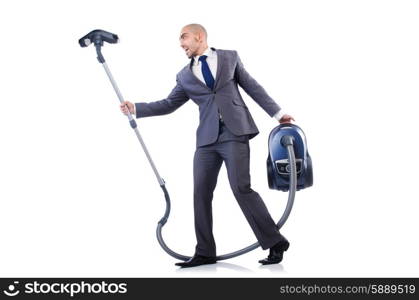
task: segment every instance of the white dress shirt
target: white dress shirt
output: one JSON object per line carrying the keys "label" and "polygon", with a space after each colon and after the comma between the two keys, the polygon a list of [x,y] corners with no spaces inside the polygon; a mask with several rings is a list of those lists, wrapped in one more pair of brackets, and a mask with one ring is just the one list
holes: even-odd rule
{"label": "white dress shirt", "polygon": [[[214,79],[214,81],[216,80],[217,68],[217,61],[218,63],[217,55],[216,51],[213,50],[209,47],[207,47],[205,51],[201,54],[203,55],[198,55],[193,57],[194,61],[192,65],[192,71],[195,76],[206,85],[205,80],[202,71],[202,63],[203,62],[199,61],[200,56],[205,55],[207,56],[206,60],[208,64],[210,70]],[[281,108],[273,117],[278,121],[282,118],[284,114],[282,109]],[[135,109],[135,105],[133,115],[136,115]]]}
{"label": "white dress shirt", "polygon": [[202,62],[198,60],[201,56],[205,55],[207,56],[206,60],[210,69],[211,72],[215,82],[216,78],[217,70],[217,53],[209,47],[203,52],[203,54],[202,55],[193,57],[194,61],[194,62],[192,66],[192,70],[193,74],[205,84],[205,82],[202,71]]}

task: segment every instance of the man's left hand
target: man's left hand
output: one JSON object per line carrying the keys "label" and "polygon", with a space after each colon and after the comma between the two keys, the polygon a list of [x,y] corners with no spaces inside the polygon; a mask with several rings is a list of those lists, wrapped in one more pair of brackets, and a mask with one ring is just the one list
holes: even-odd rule
{"label": "man's left hand", "polygon": [[284,115],[283,115],[281,119],[279,121],[280,124],[287,123],[293,123],[291,122],[296,120],[291,116],[286,114]]}

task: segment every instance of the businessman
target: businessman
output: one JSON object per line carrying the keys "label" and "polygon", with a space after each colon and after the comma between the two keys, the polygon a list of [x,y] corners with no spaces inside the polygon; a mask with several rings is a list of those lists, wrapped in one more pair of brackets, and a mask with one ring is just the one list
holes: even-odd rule
{"label": "businessman", "polygon": [[194,220],[197,243],[194,256],[187,261],[175,264],[181,267],[191,267],[216,263],[216,246],[213,234],[212,206],[213,192],[216,186],[218,174],[223,162],[225,163],[231,188],[237,201],[262,248],[270,250],[267,258],[258,261],[263,264],[276,264],[282,261],[284,251],[288,250],[289,242],[279,231],[259,194],[251,189],[249,169],[249,140],[259,133],[255,123],[239,91],[238,85],[271,117],[275,118],[281,123],[288,123],[294,120],[292,116],[283,113],[280,107],[245,69],[236,51],[210,48],[207,43],[207,33],[204,27],[198,24],[189,24],[182,28],[179,39],[181,47],[191,61],[176,75],[176,85],[167,98],[159,101],[134,103],[126,101],[119,106],[124,114],[130,113],[139,118],[168,114],[173,112],[190,99],[199,106],[200,120],[196,135],[196,148],[193,164],[194,192]]}

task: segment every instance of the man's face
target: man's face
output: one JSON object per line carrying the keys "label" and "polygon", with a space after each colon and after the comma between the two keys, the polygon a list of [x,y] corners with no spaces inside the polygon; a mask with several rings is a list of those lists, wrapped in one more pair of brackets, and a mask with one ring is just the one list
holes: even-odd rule
{"label": "man's face", "polygon": [[187,28],[183,28],[181,31],[179,41],[180,39],[180,46],[184,49],[185,53],[188,57],[188,58],[192,58],[194,56],[198,55],[198,50],[200,46],[202,40],[202,36],[198,32],[198,34],[194,33]]}

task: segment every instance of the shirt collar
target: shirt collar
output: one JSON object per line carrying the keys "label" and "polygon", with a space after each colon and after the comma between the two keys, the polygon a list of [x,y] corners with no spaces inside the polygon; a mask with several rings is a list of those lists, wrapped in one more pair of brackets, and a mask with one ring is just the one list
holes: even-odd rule
{"label": "shirt collar", "polygon": [[206,55],[208,57],[212,57],[214,54],[214,50],[213,50],[209,47],[207,47],[205,51],[204,51],[202,55],[199,56],[194,56],[194,65],[198,65],[199,63],[199,58],[203,55]]}

